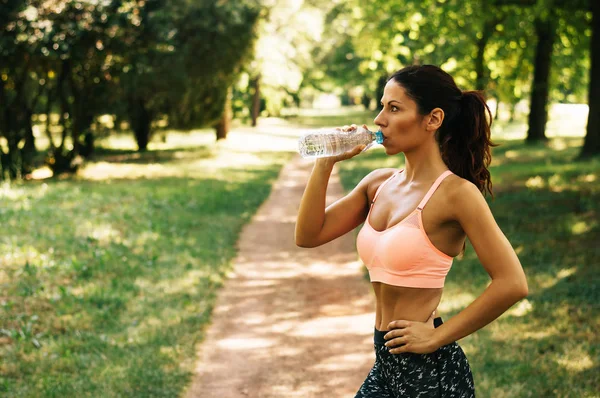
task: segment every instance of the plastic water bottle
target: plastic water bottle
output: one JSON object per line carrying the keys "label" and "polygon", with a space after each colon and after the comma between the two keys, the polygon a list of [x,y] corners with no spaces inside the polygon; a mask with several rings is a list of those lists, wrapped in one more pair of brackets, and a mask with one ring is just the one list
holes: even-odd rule
{"label": "plastic water bottle", "polygon": [[366,145],[365,150],[369,148],[375,141],[379,144],[383,143],[384,136],[380,131],[372,132],[362,127],[357,127],[357,129],[352,131],[343,131],[335,129],[323,129],[309,132],[302,135],[298,141],[298,151],[303,158],[318,158],[336,156],[352,149],[358,145]]}

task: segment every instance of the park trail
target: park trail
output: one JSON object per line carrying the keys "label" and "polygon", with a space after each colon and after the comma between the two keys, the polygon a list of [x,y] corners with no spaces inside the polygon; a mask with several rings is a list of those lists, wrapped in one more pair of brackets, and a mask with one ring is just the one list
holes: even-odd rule
{"label": "park trail", "polygon": [[[204,341],[199,345],[198,358],[193,379],[183,396],[190,398],[232,398],[353,397],[367,375],[374,360],[372,341],[374,318],[374,298],[368,282],[363,278],[361,265],[357,257],[352,232],[318,248],[304,249],[296,246],[294,240],[295,221],[301,197],[314,163],[296,156],[282,169],[269,197],[242,231],[232,272],[218,294],[211,323],[207,328]],[[335,168],[327,192],[327,204],[342,196],[343,191]]]}

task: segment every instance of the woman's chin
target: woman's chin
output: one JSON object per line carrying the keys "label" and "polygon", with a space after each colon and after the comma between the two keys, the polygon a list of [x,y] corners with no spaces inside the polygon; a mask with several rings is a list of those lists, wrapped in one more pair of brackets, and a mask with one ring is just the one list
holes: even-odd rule
{"label": "woman's chin", "polygon": [[395,155],[401,152],[398,148],[396,148],[384,145],[384,147],[386,155],[391,155],[389,156]]}

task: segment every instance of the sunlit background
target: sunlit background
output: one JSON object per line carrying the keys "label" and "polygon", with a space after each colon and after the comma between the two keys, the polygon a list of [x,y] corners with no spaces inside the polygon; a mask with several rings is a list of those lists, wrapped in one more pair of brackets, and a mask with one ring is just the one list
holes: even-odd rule
{"label": "sunlit background", "polygon": [[[369,345],[373,296],[358,294],[347,303],[322,304],[323,297],[348,295],[350,272],[365,272],[356,255],[321,258],[319,252],[299,253],[297,248],[262,249],[259,257],[238,258],[242,227],[276,225],[278,233],[292,235],[295,213],[256,213],[271,194],[302,185],[293,178],[298,136],[310,129],[366,123],[371,129],[386,80],[398,68],[412,64],[437,64],[452,75],[462,90],[483,90],[492,113],[493,160],[490,167],[496,198],[487,200],[498,223],[518,254],[528,278],[530,294],[494,323],[460,342],[473,367],[478,397],[593,397],[600,389],[598,266],[600,262],[600,127],[597,117],[598,50],[590,46],[599,34],[599,2],[591,0],[202,0],[0,0],[0,264],[0,396],[181,396],[198,370],[197,352],[213,319],[232,309],[226,305],[213,314],[215,299],[237,263],[253,277],[238,282],[234,297],[249,309],[243,326],[252,337],[225,337],[214,347],[264,362],[266,349],[278,358],[317,358],[310,367],[296,366],[348,389],[360,381],[349,373],[373,353]],[[440,309],[446,319],[458,313],[484,290],[490,280],[469,243],[464,258],[457,259],[448,277]],[[340,163],[333,181],[349,192],[368,172],[381,167],[403,167],[403,156],[389,157],[376,145],[350,161]],[[260,313],[251,300],[296,292],[295,280],[310,276],[321,289],[308,300],[317,310],[307,319],[295,302],[281,299],[268,316]],[[353,351],[334,340],[335,356],[281,344],[281,328],[298,341],[311,341],[342,329],[365,342]],[[309,378],[296,378],[296,388],[284,376],[270,387],[281,396],[326,396]],[[268,245],[270,237],[256,233],[256,244]],[[358,286],[368,286],[367,280],[353,277]]]}
{"label": "sunlit background", "polygon": [[[174,136],[185,132],[191,145],[199,142],[192,134],[200,128],[214,128],[216,140],[224,139],[235,126],[256,126],[259,119],[276,118],[295,124],[297,118],[317,117],[308,127],[320,127],[326,124],[372,123],[386,79],[393,71],[410,64],[437,64],[450,73],[463,90],[483,89],[494,116],[496,135],[508,139],[526,139],[529,143],[559,136],[583,137],[581,155],[597,154],[600,128],[593,121],[588,129],[588,96],[593,79],[591,41],[593,26],[593,1],[531,0],[430,0],[424,1],[372,0],[261,0],[190,2],[181,0],[165,3],[143,0],[129,1],[13,0],[2,6],[2,51],[5,59],[0,70],[3,114],[0,129],[0,148],[4,154],[0,177],[6,180],[75,172],[109,136],[131,136],[134,149],[160,148]],[[46,164],[47,171],[33,175],[34,170]],[[321,121],[319,116],[340,116]]]}

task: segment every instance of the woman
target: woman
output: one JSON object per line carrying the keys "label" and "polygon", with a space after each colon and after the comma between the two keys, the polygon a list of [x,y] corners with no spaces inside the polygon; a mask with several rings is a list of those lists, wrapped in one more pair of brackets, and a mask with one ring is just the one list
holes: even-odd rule
{"label": "woman", "polygon": [[[325,208],[326,188],[334,163],[356,156],[365,146],[358,146],[341,156],[317,159],[301,201],[295,232],[296,244],[302,247],[316,247],[343,235],[365,222],[356,242],[359,255],[368,269],[376,297],[375,344],[376,362],[355,397],[474,397],[473,379],[466,357],[456,341],[485,326],[527,295],[528,287],[522,267],[513,248],[498,226],[483,196],[492,186],[488,166],[491,160],[490,147],[495,145],[490,141],[491,114],[480,92],[459,90],[451,76],[434,65],[408,66],[393,74],[387,83],[381,101],[382,109],[374,121],[385,137],[383,144],[387,155],[405,154],[405,169],[399,170],[386,168],[372,171],[346,196]],[[444,323],[434,314],[441,298],[445,278],[454,257],[464,251],[467,236],[473,246],[481,263],[490,276],[491,282],[482,294],[461,312]]]}

